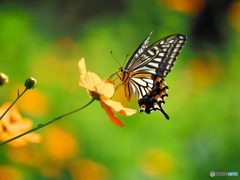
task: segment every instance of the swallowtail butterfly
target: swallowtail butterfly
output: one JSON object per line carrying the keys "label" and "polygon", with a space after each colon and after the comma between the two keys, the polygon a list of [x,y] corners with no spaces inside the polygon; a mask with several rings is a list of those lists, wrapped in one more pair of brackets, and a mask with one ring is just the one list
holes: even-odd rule
{"label": "swallowtail butterfly", "polygon": [[165,104],[165,99],[168,95],[167,93],[168,87],[166,84],[164,79],[168,74],[170,72],[179,53],[186,41],[186,36],[181,34],[176,34],[168,36],[156,42],[148,47],[149,40],[152,33],[143,41],[131,57],[124,68],[120,68],[120,78],[124,87],[125,95],[126,99],[130,102],[132,94],[135,94],[138,99],[138,103],[141,109],[140,112],[145,112],[149,114],[153,111],[161,111],[167,120],[169,117],[162,107],[162,104]]}

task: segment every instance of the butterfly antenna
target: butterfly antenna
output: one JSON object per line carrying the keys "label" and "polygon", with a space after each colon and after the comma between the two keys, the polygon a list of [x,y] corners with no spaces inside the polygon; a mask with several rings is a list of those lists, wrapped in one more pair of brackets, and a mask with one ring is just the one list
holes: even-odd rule
{"label": "butterfly antenna", "polygon": [[[118,75],[118,71],[114,73],[107,79],[110,79],[111,80],[117,73]],[[114,81],[115,81],[115,80],[114,79]]]}
{"label": "butterfly antenna", "polygon": [[112,99],[115,94],[115,93],[123,84],[120,82],[116,87],[114,93],[114,95],[109,99]]}
{"label": "butterfly antenna", "polygon": [[[123,84],[120,82],[119,82],[115,89],[114,93],[112,97],[109,99],[112,99],[115,94],[115,93]],[[118,78],[117,76],[117,78],[112,81],[114,81]],[[116,74],[115,72],[114,75]],[[117,75],[118,75],[118,74],[117,73]]]}
{"label": "butterfly antenna", "polygon": [[112,51],[110,51],[110,53],[112,56],[116,61],[119,65],[121,68],[121,65],[117,59],[114,57],[116,56],[114,56]]}
{"label": "butterfly antenna", "polygon": [[123,84],[121,82],[116,86],[115,91],[117,91]]}
{"label": "butterfly antenna", "polygon": [[129,55],[130,54],[127,54],[124,62],[124,67],[125,65],[125,64]]}
{"label": "butterfly antenna", "polygon": [[[116,77],[113,81],[116,81],[119,77],[120,76]],[[117,73],[117,75],[118,75],[118,74]]]}

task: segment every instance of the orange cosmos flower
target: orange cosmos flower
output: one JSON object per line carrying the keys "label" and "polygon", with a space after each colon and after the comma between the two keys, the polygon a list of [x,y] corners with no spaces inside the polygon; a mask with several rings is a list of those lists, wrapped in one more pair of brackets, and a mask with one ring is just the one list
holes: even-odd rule
{"label": "orange cosmos flower", "polygon": [[[27,131],[32,128],[32,122],[31,120],[26,118],[22,118],[16,106],[13,106],[7,113],[0,121],[0,141],[5,141],[10,139]],[[40,142],[41,138],[39,134],[35,133],[31,133],[24,135],[24,136],[14,140],[8,143],[8,144],[16,147],[24,145],[26,145],[28,141],[29,142],[37,143]],[[6,103],[4,103],[0,108],[0,115],[3,114],[10,105],[12,103],[8,102]]]}
{"label": "orange cosmos flower", "polygon": [[80,73],[80,76],[79,85],[87,89],[88,93],[90,97],[100,101],[101,104],[104,109],[112,122],[116,125],[120,127],[124,126],[124,125],[116,116],[112,111],[113,110],[123,115],[129,116],[134,114],[135,112],[136,114],[136,110],[131,109],[123,107],[121,103],[108,99],[113,96],[115,90],[114,87],[113,82],[107,79],[108,80],[103,80],[98,76],[94,73],[86,71],[86,67],[84,58],[82,58],[79,62],[78,64]]}
{"label": "orange cosmos flower", "polygon": [[181,0],[183,1],[175,0],[164,0],[162,1],[158,0],[159,3],[164,3],[163,6],[167,6],[167,7],[177,11],[180,12],[184,13],[193,14],[193,15],[198,13],[204,8],[205,2],[204,0]]}

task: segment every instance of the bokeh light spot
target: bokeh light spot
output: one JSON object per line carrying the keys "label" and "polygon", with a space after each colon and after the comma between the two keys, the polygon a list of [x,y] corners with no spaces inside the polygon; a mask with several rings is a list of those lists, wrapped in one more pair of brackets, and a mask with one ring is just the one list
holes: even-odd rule
{"label": "bokeh light spot", "polygon": [[204,1],[202,0],[181,0],[183,1],[175,0],[165,0],[163,1],[164,5],[165,5],[171,9],[184,13],[191,14],[196,14],[202,10],[204,6]]}
{"label": "bokeh light spot", "polygon": [[174,160],[172,156],[168,153],[156,148],[152,148],[143,153],[141,158],[140,159],[140,167],[143,173],[144,173],[151,177],[156,177],[160,176],[165,175],[171,172],[174,167]]}
{"label": "bokeh light spot", "polygon": [[0,166],[0,179],[3,180],[21,180],[23,179],[22,175],[20,171],[12,167],[8,166]]}
{"label": "bokeh light spot", "polygon": [[230,22],[234,28],[238,31],[240,31],[240,2],[238,1],[234,2],[230,5],[228,12],[228,17],[230,21]]}
{"label": "bokeh light spot", "polygon": [[71,174],[74,180],[105,180],[109,179],[109,174],[108,169],[104,166],[100,164],[94,162],[90,160],[81,159],[73,163],[70,168],[71,168]]}
{"label": "bokeh light spot", "polygon": [[73,157],[77,154],[79,149],[78,146],[79,146],[74,136],[69,132],[58,127],[54,126],[47,128],[44,135],[43,145],[51,157],[56,159],[59,160],[65,160],[69,159]]}
{"label": "bokeh light spot", "polygon": [[[29,90],[25,95],[20,98],[22,99],[18,101],[18,106],[21,111],[23,111],[28,114],[35,116],[42,116],[47,114],[49,106],[48,100],[45,94],[36,88],[35,89]],[[14,88],[14,92],[12,92],[12,97],[15,98],[16,96],[16,88]]]}

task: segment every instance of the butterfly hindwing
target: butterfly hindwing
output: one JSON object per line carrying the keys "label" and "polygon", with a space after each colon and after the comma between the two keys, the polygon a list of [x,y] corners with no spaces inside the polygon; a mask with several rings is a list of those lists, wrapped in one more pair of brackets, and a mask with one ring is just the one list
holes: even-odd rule
{"label": "butterfly hindwing", "polygon": [[144,96],[138,100],[139,105],[141,109],[140,112],[145,112],[148,114],[149,114],[153,111],[158,111],[162,112],[166,119],[169,119],[169,117],[162,107],[162,104],[165,104],[165,98],[168,97],[167,90],[169,89],[164,79],[158,76],[154,75],[152,75],[152,77],[154,84],[152,89]]}
{"label": "butterfly hindwing", "polygon": [[153,87],[154,82],[151,74],[147,74],[141,73],[135,72],[137,73],[130,73],[130,80],[129,85],[131,86],[132,92],[133,93],[140,99],[140,98],[144,98],[142,97],[149,92],[150,92]]}

